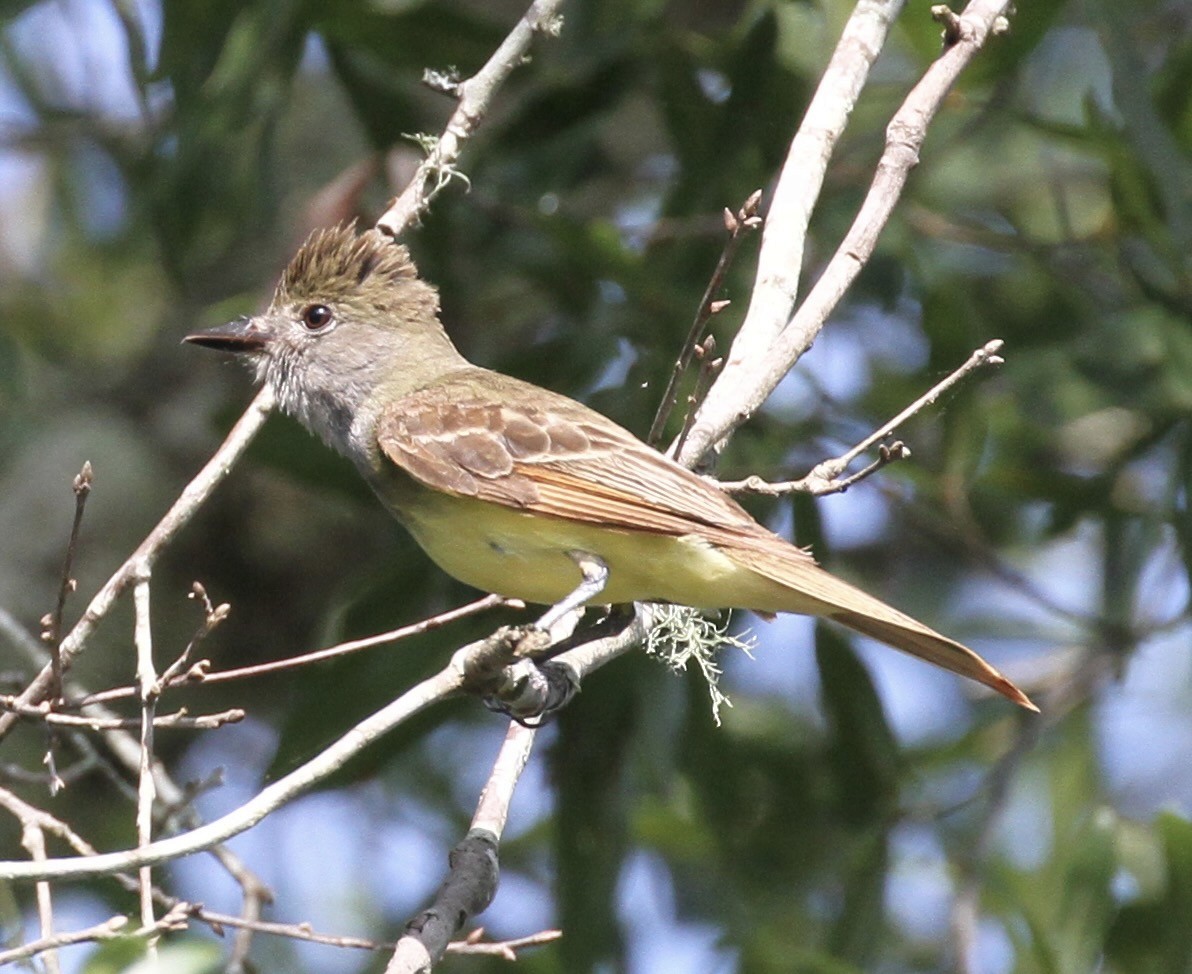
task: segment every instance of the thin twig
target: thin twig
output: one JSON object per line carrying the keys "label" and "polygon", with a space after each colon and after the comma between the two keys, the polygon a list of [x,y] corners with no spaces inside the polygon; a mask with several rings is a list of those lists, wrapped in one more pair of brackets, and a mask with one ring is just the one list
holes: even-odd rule
{"label": "thin twig", "polygon": [[93,483],[93,471],[89,461],[85,461],[80,472],[73,480],[72,487],[75,497],[75,510],[70,534],[61,574],[60,586],[56,605],[41,638],[50,646],[53,683],[50,700],[61,699],[63,670],[60,647],[65,607],[69,594],[76,590],[77,583],[73,576],[73,568],[84,511]]}
{"label": "thin twig", "polygon": [[966,362],[891,419],[842,455],[819,463],[802,479],[770,484],[755,476],[733,482],[719,482],[718,487],[729,492],[749,492],[772,496],[778,496],[794,492],[804,492],[819,496],[844,491],[889,463],[908,457],[911,451],[900,441],[880,447],[880,457],[860,471],[848,477],[842,477],[849,465],[865,451],[893,434],[903,423],[934,403],[946,392],[971,373],[984,366],[993,366],[1005,364],[999,353],[1004,345],[1003,340],[993,340],[973,352]]}
{"label": "thin twig", "polygon": [[125,935],[123,931],[128,924],[128,918],[124,916],[115,916],[103,923],[79,930],[36,939],[9,950],[0,951],[0,966],[32,958],[39,954],[76,944],[109,940]]}
{"label": "thin twig", "polygon": [[518,959],[516,951],[524,948],[544,945],[562,938],[562,931],[557,929],[548,929],[535,934],[498,942],[488,942],[472,938],[484,932],[479,928],[468,938],[462,941],[454,941],[447,946],[446,953],[461,955],[497,956],[512,962]]}
{"label": "thin twig", "polygon": [[[160,799],[161,827],[170,830],[196,827],[200,820],[191,803],[204,786],[184,788],[178,785],[159,763],[154,765],[155,786]],[[259,915],[260,903],[272,901],[272,892],[242,861],[239,856],[222,844],[211,849],[211,854],[242,888],[245,915]],[[124,729],[103,730],[106,753],[130,772],[135,773],[139,767],[141,753],[137,739]],[[0,630],[10,642],[26,654],[33,665],[41,665],[47,654],[43,647],[6,611],[0,608]],[[117,790],[127,790],[126,783],[97,751],[86,737],[76,732],[72,737],[74,744],[106,775]],[[96,849],[80,845],[83,839],[67,837],[76,851],[85,856],[96,855]],[[120,722],[123,718],[99,704],[98,716],[106,721]],[[86,693],[74,679],[69,687],[73,696],[84,697]],[[134,891],[138,888],[137,881],[129,875],[127,888]],[[117,872],[116,879],[123,883],[125,878]],[[135,793],[129,791],[128,797],[135,802]],[[171,900],[165,906],[170,909],[176,901]],[[237,950],[243,938],[237,938]]]}
{"label": "thin twig", "polygon": [[681,430],[670,453],[673,457],[680,453],[693,426],[699,408],[706,396],[715,377],[723,365],[723,358],[713,358],[716,346],[714,336],[708,335],[703,342],[695,347],[695,355],[700,359],[700,367],[694,389],[690,395]]}
{"label": "thin twig", "polygon": [[[169,687],[197,682],[212,684],[256,677],[300,667],[398,641],[442,627],[450,623],[497,607],[524,608],[524,602],[495,595],[488,595],[462,606],[396,629],[369,637],[348,641],[323,649],[280,660],[222,671],[209,671],[207,660],[199,660],[186,672],[177,672],[167,681],[163,678],[163,685]],[[93,693],[78,699],[71,698],[63,704],[67,708],[80,708],[135,696],[136,688],[129,686]]]}
{"label": "thin twig", "polygon": [[[698,306],[691,326],[673,367],[646,439],[648,445],[655,446],[660,442],[666,424],[677,401],[677,387],[682,376],[690,365],[703,329],[713,316],[727,306],[727,302],[717,300],[716,296],[721,290],[725,277],[745,233],[758,227],[762,222],[757,213],[763,192],[759,189],[750,195],[735,214],[726,208],[723,213],[727,236],[716,266]],[[672,454],[678,454],[678,448],[671,450]]]}
{"label": "thin twig", "polygon": [[[27,879],[78,878],[156,865],[212,848],[258,823],[261,819],[330,775],[374,741],[427,708],[465,689],[467,671],[476,667],[471,657],[492,653],[493,636],[458,650],[445,668],[403,693],[399,698],[356,724],[337,740],[295,770],[266,786],[257,795],[222,817],[178,835],[158,840],[143,848],[79,858],[54,859],[43,864],[15,861],[0,861],[0,879]],[[560,654],[553,662],[568,667],[576,681],[640,643],[649,619],[649,606],[641,605],[634,621],[618,635],[596,641]]]}
{"label": "thin twig", "polygon": [[[32,706],[21,705],[16,698],[8,695],[0,695],[0,709],[16,713],[25,718],[53,726],[68,727],[95,731],[130,730],[142,728],[143,717],[92,717],[61,713],[52,709],[48,702]],[[244,709],[236,708],[211,714],[191,715],[185,707],[173,713],[153,715],[153,725],[155,729],[207,730],[242,721],[246,715]],[[59,775],[63,780],[66,775]]]}
{"label": "thin twig", "polygon": [[[300,936],[301,925],[271,924],[215,912],[168,895],[155,886],[152,890],[154,900],[172,915],[182,908],[221,934],[224,927],[231,927],[243,932],[254,929],[291,936]],[[93,856],[98,854],[97,850],[64,822],[45,811],[27,803],[9,791],[0,788],[0,805],[17,817],[26,827],[34,826],[65,841],[80,855]],[[243,876],[244,870],[229,868],[230,873],[240,882],[246,893],[246,909],[258,913],[261,900],[271,900],[270,892],[251,875]],[[139,880],[128,873],[116,873],[112,876],[123,888],[131,892],[137,892],[141,886]],[[350,946],[368,946],[380,949],[387,945],[362,942]],[[333,938],[327,938],[322,942],[332,942]]]}
{"label": "thin twig", "polygon": [[338,769],[376,739],[433,704],[457,692],[463,684],[462,673],[451,663],[440,672],[416,685],[390,704],[361,721],[321,752],[293,771],[268,785],[252,798],[221,818],[178,835],[159,840],[141,848],[89,857],[52,860],[43,865],[27,862],[0,862],[0,879],[76,878],[156,865],[211,848],[257,824],[260,820]]}
{"label": "thin twig", "polygon": [[230,605],[223,603],[218,606],[213,605],[203,585],[196,580],[188,597],[200,604],[203,610],[203,621],[182,652],[164,671],[157,682],[162,690],[178,682],[187,682],[187,678],[181,674],[189,663],[197,647],[230,613]]}

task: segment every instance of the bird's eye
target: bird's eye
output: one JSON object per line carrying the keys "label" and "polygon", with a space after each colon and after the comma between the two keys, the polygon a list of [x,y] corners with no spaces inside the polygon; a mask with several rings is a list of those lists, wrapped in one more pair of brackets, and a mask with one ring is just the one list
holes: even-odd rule
{"label": "bird's eye", "polygon": [[312,304],[303,310],[301,318],[303,324],[309,331],[319,331],[330,325],[334,318],[333,313],[328,306],[320,304]]}

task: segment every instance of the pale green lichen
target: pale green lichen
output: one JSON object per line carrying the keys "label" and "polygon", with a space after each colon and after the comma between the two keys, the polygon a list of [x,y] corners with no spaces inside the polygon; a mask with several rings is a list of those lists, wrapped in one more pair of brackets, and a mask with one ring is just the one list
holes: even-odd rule
{"label": "pale green lichen", "polygon": [[720,725],[720,710],[722,706],[732,707],[731,700],[720,690],[719,682],[723,671],[716,658],[722,647],[733,647],[750,655],[756,641],[747,631],[736,637],[728,633],[729,614],[714,617],[687,606],[655,604],[650,607],[652,624],[645,641],[646,653],[663,661],[673,672],[685,672],[691,662],[697,666],[708,686],[714,720]]}

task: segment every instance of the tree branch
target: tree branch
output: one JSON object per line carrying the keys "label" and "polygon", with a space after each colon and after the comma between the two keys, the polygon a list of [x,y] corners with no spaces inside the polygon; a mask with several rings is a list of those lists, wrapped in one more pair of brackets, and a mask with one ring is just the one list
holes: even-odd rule
{"label": "tree branch", "polygon": [[437,674],[419,683],[394,701],[357,724],[324,750],[298,768],[269,785],[251,799],[225,816],[181,834],[157,841],[138,849],[89,857],[58,859],[39,868],[39,864],[27,862],[0,862],[0,879],[77,878],[155,865],[211,848],[250,828],[267,815],[340,768],[365,746],[434,703],[458,691],[464,682],[462,672],[452,663]]}
{"label": "tree branch", "polygon": [[[818,335],[828,317],[871,254],[915,163],[929,124],[959,74],[979,50],[1009,5],[1009,0],[972,0],[959,19],[959,36],[928,69],[908,95],[887,128],[886,145],[868,193],[852,225],[827,267],[793,316],[789,313],[793,306],[810,201],[814,199],[822,180],[822,166],[885,34],[897,3],[858,4],[813,102],[814,107],[826,89],[825,105],[836,109],[824,123],[834,123],[825,133],[812,119],[820,117],[810,109],[788,155],[766,222],[752,303],[723,370],[706,399],[680,459],[692,466],[756,411]],[[806,140],[823,149],[820,158],[801,148]],[[794,193],[800,202],[778,204]],[[810,169],[805,173],[795,165],[796,158]]]}
{"label": "tree branch", "polygon": [[[133,553],[95,596],[81,618],[60,645],[61,666],[65,670],[86,647],[87,641],[98,624],[108,613],[135,578],[136,572],[142,568],[150,569],[165,546],[189,520],[226,476],[259,430],[273,405],[273,394],[264,386],[229,433],[223,443],[199,473],[187,486],[165,515]],[[39,704],[54,692],[54,668],[52,664],[47,664],[17,699],[21,705]],[[0,714],[0,740],[11,729],[17,718],[14,713]]]}
{"label": "tree branch", "polygon": [[499,877],[499,845],[514,790],[528,759],[536,731],[513,720],[482,794],[468,833],[449,855],[450,871],[430,905],[407,923],[405,935],[398,941],[385,974],[412,974],[430,971],[443,955],[452,939],[471,917],[485,910],[495,895]]}
{"label": "tree branch", "polygon": [[481,69],[473,76],[455,86],[458,104],[443,133],[434,144],[406,187],[376,222],[376,227],[395,238],[419,219],[437,193],[449,182],[463,145],[471,136],[489,109],[497,89],[520,63],[525,60],[535,32],[557,34],[562,24],[557,12],[563,0],[534,0],[524,15]]}
{"label": "tree branch", "polygon": [[848,477],[842,477],[850,464],[866,450],[892,435],[899,426],[931,404],[965,377],[983,366],[1004,364],[999,353],[1005,342],[999,339],[990,341],[972,353],[966,362],[887,422],[842,455],[819,463],[802,479],[770,484],[755,476],[734,482],[717,482],[720,488],[729,492],[751,492],[773,497],[795,492],[805,492],[818,496],[843,491],[887,464],[910,455],[910,450],[900,441],[883,448],[880,457],[860,471]]}

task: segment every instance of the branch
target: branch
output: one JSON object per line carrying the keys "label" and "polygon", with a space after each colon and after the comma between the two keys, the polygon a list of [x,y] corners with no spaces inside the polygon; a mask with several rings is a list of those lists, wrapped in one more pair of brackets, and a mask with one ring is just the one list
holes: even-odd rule
{"label": "branch", "polygon": [[395,238],[417,221],[435,196],[449,181],[462,148],[489,110],[496,91],[514,69],[526,59],[530,44],[535,33],[557,34],[562,24],[557,12],[563,0],[534,0],[525,14],[482,68],[472,78],[453,86],[458,98],[458,104],[443,133],[434,144],[406,187],[376,222],[376,227]]}
{"label": "branch", "polygon": [[[142,728],[143,718],[89,717],[60,713],[52,709],[48,702],[32,706],[22,705],[12,696],[0,695],[0,708],[17,714],[22,717],[50,725],[96,731],[127,730]],[[207,730],[242,721],[246,715],[244,710],[236,708],[217,713],[191,716],[186,708],[180,708],[176,713],[153,716],[153,727],[157,729],[188,729]]]}
{"label": "branch", "polygon": [[[31,817],[21,815],[22,844],[34,861],[45,861],[46,857],[45,836],[40,823]],[[52,940],[54,923],[51,884],[43,881],[36,884],[36,897],[40,930],[43,939]],[[60,974],[60,965],[56,950],[49,948],[44,962],[47,974]]]}
{"label": "branch", "polygon": [[[154,756],[154,721],[160,688],[152,653],[152,630],[150,612],[150,571],[146,566],[138,574],[134,588],[134,642],[137,660],[137,678],[141,706],[140,757],[138,776],[137,808],[135,817],[138,848],[151,845],[153,834],[153,815],[156,792],[153,772]],[[152,874],[150,866],[143,866],[139,873],[141,917],[143,927],[152,928],[155,923]],[[157,938],[152,937],[147,942],[146,960],[152,967],[158,963]]]}
{"label": "branch", "polygon": [[757,213],[763,191],[757,190],[748,197],[736,214],[725,207],[723,215],[727,236],[719,259],[698,306],[694,319],[674,365],[646,439],[647,445],[656,446],[661,439],[667,420],[677,402],[677,385],[698,349],[700,333],[713,316],[723,310],[730,302],[716,299],[728,270],[746,232],[757,228],[762,222]]}
{"label": "branch", "polygon": [[1005,343],[1001,340],[993,340],[973,352],[965,363],[886,423],[841,456],[818,463],[803,479],[770,484],[755,476],[734,482],[719,482],[718,487],[729,492],[751,492],[773,497],[795,492],[806,492],[817,496],[844,491],[882,467],[910,455],[910,450],[900,441],[880,448],[879,458],[849,477],[841,477],[849,465],[862,453],[893,434],[898,427],[938,399],[962,379],[982,366],[1004,364],[999,352]]}
{"label": "branch", "polygon": [[[80,878],[156,865],[212,848],[257,824],[261,819],[338,770],[370,743],[432,705],[467,688],[474,674],[488,672],[497,658],[510,670],[527,661],[524,654],[545,648],[551,638],[540,630],[521,631],[505,628],[456,652],[446,667],[363,720],[306,763],[271,784],[229,814],[184,833],[121,852],[53,860],[45,863],[0,860],[0,879],[25,879]],[[639,643],[650,613],[648,606],[638,606],[638,618],[619,635],[593,642],[559,655],[553,666],[564,666],[575,680]],[[124,759],[132,768],[139,765],[139,747],[125,734],[134,752]]]}
{"label": "branch", "polygon": [[178,835],[157,841],[137,849],[88,857],[58,859],[45,865],[29,862],[0,862],[0,879],[78,878],[155,865],[211,848],[250,828],[273,811],[336,771],[372,741],[438,701],[458,691],[463,683],[462,672],[452,663],[435,675],[419,683],[390,704],[361,721],[312,759],[268,786],[251,799],[223,817]]}
{"label": "branch", "polygon": [[[222,444],[196,477],[189,483],[167,513],[132,554],[96,595],[76,625],[62,641],[60,648],[61,667],[65,670],[84,649],[90,635],[133,581],[138,570],[150,570],[164,547],[191,518],[201,505],[224,478],[259,430],[273,405],[273,394],[264,386]],[[23,705],[37,704],[48,698],[54,687],[54,666],[48,663],[17,699]],[[0,740],[11,729],[17,718],[13,713],[0,714]]]}
{"label": "branch", "polygon": [[[335,938],[321,938],[300,925],[270,924],[242,916],[238,917],[210,911],[200,905],[188,904],[153,887],[152,892],[155,901],[163,906],[167,913],[173,915],[182,910],[206,923],[222,936],[224,926],[238,929],[238,934],[257,930],[324,942],[340,942]],[[77,852],[86,856],[96,855],[98,851],[65,823],[46,812],[25,802],[10,792],[0,788],[0,805],[19,819],[24,829],[33,828],[53,834],[66,842]],[[246,902],[246,912],[259,912],[258,906],[261,899],[271,899],[270,894],[254,877],[229,866],[229,871],[242,887]],[[125,889],[131,892],[139,892],[140,882],[129,873],[116,873],[113,878]],[[352,946],[367,946],[378,950],[381,945],[363,941],[346,944]],[[232,970],[234,966],[230,962],[225,969]],[[51,949],[48,945],[39,949]],[[95,939],[85,936],[80,939]]]}
{"label": "branch", "polygon": [[93,480],[93,471],[89,461],[85,461],[80,472],[74,479],[72,486],[76,501],[75,511],[61,575],[60,587],[56,606],[42,634],[42,638],[51,646],[51,663],[54,685],[50,694],[52,700],[62,695],[62,666],[60,650],[65,605],[68,597],[78,586],[72,574],[80,530],[86,503],[91,491]]}
{"label": "branch", "polygon": [[467,836],[453,849],[449,857],[450,871],[430,905],[407,923],[405,935],[399,940],[386,970],[386,974],[412,974],[429,971],[442,957],[453,937],[472,917],[486,909],[496,892],[499,876],[498,850],[513,792],[528,759],[535,737],[535,730],[513,721],[482,793]]}
{"label": "branch", "polygon": [[[809,206],[822,183],[822,167],[875,53],[879,49],[897,4],[859,2],[788,156],[765,226],[753,301],[721,375],[710,391],[680,459],[691,466],[756,411],[818,335],[828,317],[871,254],[915,164],[929,124],[955,80],[979,50],[1009,5],[1009,0],[973,0],[958,19],[957,40],[943,51],[908,95],[887,128],[886,145],[868,193],[847,235],[796,313],[788,319],[794,301]],[[796,152],[807,140],[823,149],[821,158],[806,150]],[[825,90],[825,127],[818,126],[820,96]],[[794,193],[797,202],[778,204]]]}
{"label": "branch", "polygon": [[496,942],[480,941],[479,936],[483,934],[483,929],[479,929],[463,941],[454,941],[448,945],[446,952],[459,955],[472,955],[497,956],[512,962],[517,960],[517,950],[533,946],[538,946],[553,942],[562,937],[562,931],[557,929],[548,929],[532,935]]}
{"label": "branch", "polygon": [[[209,660],[200,660],[184,671],[175,671],[172,677],[162,676],[163,687],[194,683],[213,684],[249,678],[300,667],[333,658],[338,658],[366,649],[395,642],[439,628],[451,622],[474,615],[495,607],[524,608],[525,602],[494,595],[488,595],[459,607],[393,630],[292,657],[223,671],[208,671]],[[68,708],[80,708],[135,696],[137,688],[127,686],[90,694],[84,697],[68,699],[63,705]],[[237,710],[214,716],[226,719]],[[175,726],[174,721],[164,725],[160,720],[157,726]],[[41,715],[44,710],[38,709],[33,715]],[[0,696],[0,707],[6,698]],[[196,720],[214,718],[192,718]]]}
{"label": "branch", "polygon": [[[536,627],[503,627],[485,639],[456,653],[457,664],[464,676],[464,689],[480,695],[488,706],[521,722],[536,722],[562,708],[578,690],[586,675],[641,644],[654,623],[655,613],[650,603],[639,603],[634,605],[634,617],[610,636],[593,638],[591,632],[586,632],[578,646],[560,651],[558,645],[567,635],[548,638]],[[604,625],[613,625],[618,620],[608,619]]]}
{"label": "branch", "polygon": [[44,937],[28,942],[18,947],[0,952],[0,967],[21,960],[26,960],[48,951],[55,951],[62,947],[83,943],[115,939],[123,934],[124,929],[128,924],[128,918],[122,915],[113,917],[107,921],[81,930]]}

